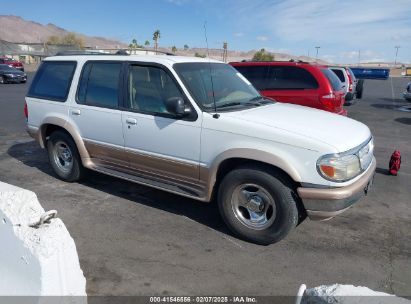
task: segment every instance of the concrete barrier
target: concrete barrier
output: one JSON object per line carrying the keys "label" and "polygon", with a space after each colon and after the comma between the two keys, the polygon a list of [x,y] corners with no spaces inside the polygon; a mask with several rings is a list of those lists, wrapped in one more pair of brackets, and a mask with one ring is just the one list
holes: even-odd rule
{"label": "concrete barrier", "polygon": [[45,211],[41,206],[36,196],[33,192],[4,183],[0,182],[0,296],[86,296],[86,280],[80,267],[75,244],[61,219],[55,218],[35,228],[28,225],[38,221]]}
{"label": "concrete barrier", "polygon": [[299,300],[297,296],[298,304],[371,304],[411,304],[409,300],[389,294],[372,290],[366,287],[350,285],[336,284],[331,285],[322,285],[317,287],[305,289],[304,295]]}

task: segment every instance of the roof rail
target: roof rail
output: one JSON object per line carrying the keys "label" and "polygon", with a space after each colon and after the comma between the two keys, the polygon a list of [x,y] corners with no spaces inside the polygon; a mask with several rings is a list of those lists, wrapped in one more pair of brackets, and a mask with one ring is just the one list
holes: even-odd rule
{"label": "roof rail", "polygon": [[[104,53],[96,51],[80,50],[71,50],[58,52],[55,56],[62,56],[81,55],[103,55],[107,56],[114,55],[130,55],[127,51],[126,49],[120,49],[115,53]],[[164,54],[170,56],[175,56],[175,54],[168,52],[162,51],[158,51],[143,49],[136,49],[139,51],[144,51],[148,52]]]}
{"label": "roof rail", "polygon": [[156,50],[158,51],[153,51],[151,52],[163,54],[170,56],[175,56],[175,54],[173,53],[162,51],[160,51]]}
{"label": "roof rail", "polygon": [[[116,53],[116,54],[97,52],[99,51],[93,51],[75,50],[71,50],[67,51],[63,51],[56,53],[55,57],[56,56],[62,56],[81,55],[121,55]],[[120,54],[123,55],[125,54]]]}

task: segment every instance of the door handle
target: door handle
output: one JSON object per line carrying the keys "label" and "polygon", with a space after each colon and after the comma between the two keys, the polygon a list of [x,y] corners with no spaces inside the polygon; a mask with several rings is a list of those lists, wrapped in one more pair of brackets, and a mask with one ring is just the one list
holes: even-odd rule
{"label": "door handle", "polygon": [[132,125],[136,125],[137,124],[137,120],[132,118],[127,118],[126,121],[127,124]]}
{"label": "door handle", "polygon": [[71,111],[72,115],[77,115],[77,116],[81,114],[81,111],[77,109],[78,110],[73,110]]}

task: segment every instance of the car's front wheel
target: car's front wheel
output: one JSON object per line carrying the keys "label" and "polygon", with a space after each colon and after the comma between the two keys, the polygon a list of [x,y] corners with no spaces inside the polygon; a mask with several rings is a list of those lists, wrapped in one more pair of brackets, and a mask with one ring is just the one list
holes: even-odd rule
{"label": "car's front wheel", "polygon": [[265,170],[261,168],[250,166],[245,166],[236,169],[228,173],[224,178],[219,188],[218,197],[219,210],[225,222],[232,232],[233,232],[241,238],[259,244],[266,245],[277,242],[284,238],[298,223],[297,195],[289,178],[282,173],[276,170]]}
{"label": "car's front wheel", "polygon": [[4,84],[5,82],[4,77],[2,76],[0,76],[0,84]]}
{"label": "car's front wheel", "polygon": [[75,144],[73,140],[67,133],[60,131],[56,131],[52,133],[47,142],[47,147],[49,159],[51,165],[54,171],[58,177],[65,181],[72,182],[79,180],[83,175],[84,171],[78,151]]}

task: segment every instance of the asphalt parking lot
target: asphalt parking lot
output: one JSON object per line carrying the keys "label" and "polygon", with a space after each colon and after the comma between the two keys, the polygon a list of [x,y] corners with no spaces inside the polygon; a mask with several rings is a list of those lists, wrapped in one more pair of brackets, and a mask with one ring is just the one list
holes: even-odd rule
{"label": "asphalt parking lot", "polygon": [[[391,78],[387,80],[366,80],[364,98],[358,103],[348,108],[349,116],[367,124],[374,134],[378,167],[371,193],[347,212],[330,221],[324,222],[305,221],[280,243],[264,247],[240,241],[230,234],[224,225],[214,204],[205,204],[96,173],[91,173],[88,179],[80,183],[66,183],[56,179],[48,163],[46,153],[24,132],[23,99],[29,84],[0,85],[0,180],[34,191],[45,209],[57,209],[76,243],[81,265],[87,280],[88,295],[295,295],[300,284],[305,283],[308,287],[336,283],[359,285],[402,296],[411,296],[411,163],[411,112],[400,112],[398,107],[407,104],[400,96],[408,80],[401,78]],[[386,175],[389,158],[395,147],[402,152],[402,166],[398,177]]]}

